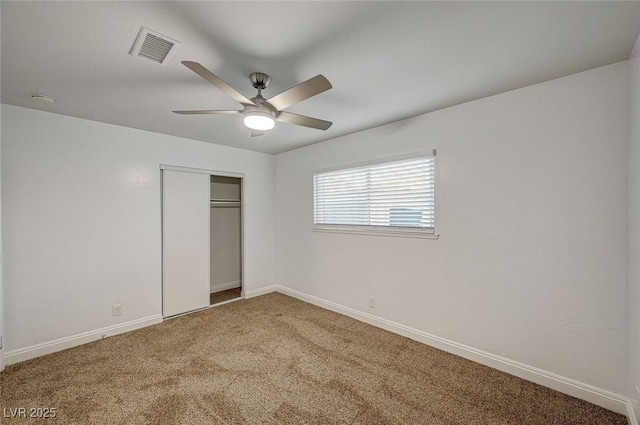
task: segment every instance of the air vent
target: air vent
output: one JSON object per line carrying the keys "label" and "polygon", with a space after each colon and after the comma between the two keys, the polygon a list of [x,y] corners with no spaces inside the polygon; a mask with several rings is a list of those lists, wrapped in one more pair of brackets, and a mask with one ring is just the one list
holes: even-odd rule
{"label": "air vent", "polygon": [[130,52],[131,55],[147,59],[160,64],[166,64],[177,48],[181,43],[177,41],[150,29],[143,27],[142,26]]}

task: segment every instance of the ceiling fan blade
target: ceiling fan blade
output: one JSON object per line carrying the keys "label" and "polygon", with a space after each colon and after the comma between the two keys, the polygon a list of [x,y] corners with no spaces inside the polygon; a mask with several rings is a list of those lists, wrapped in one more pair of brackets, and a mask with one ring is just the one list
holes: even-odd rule
{"label": "ceiling fan blade", "polygon": [[331,84],[323,75],[318,75],[268,99],[267,102],[277,110],[280,111],[299,102],[332,88]]}
{"label": "ceiling fan blade", "polygon": [[191,61],[182,61],[181,63],[200,76],[212,84],[232,98],[242,104],[250,105],[254,105],[256,104],[246,97],[231,86],[205,68],[199,63]]}
{"label": "ceiling fan blade", "polygon": [[265,134],[264,131],[252,130],[251,131],[251,137],[263,136]]}
{"label": "ceiling fan blade", "polygon": [[319,119],[283,111],[278,113],[276,120],[277,121],[313,128],[323,130],[327,130],[332,124],[332,122],[326,121]]}
{"label": "ceiling fan blade", "polygon": [[175,110],[173,113],[186,115],[193,114],[240,114],[244,111],[238,110]]}

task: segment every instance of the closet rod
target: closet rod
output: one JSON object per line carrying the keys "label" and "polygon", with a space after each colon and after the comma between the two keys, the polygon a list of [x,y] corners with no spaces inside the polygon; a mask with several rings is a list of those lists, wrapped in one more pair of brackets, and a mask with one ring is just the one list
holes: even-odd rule
{"label": "closet rod", "polygon": [[210,202],[210,206],[211,208],[222,207],[239,207],[241,206],[241,202],[237,201],[212,201]]}
{"label": "closet rod", "polygon": [[239,203],[242,201],[239,199],[228,199],[218,198],[214,198],[209,200],[211,201],[209,202],[235,202]]}

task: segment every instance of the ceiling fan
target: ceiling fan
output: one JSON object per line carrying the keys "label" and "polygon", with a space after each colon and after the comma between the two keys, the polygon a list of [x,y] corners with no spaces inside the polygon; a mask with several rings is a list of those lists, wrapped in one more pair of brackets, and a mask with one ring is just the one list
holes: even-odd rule
{"label": "ceiling fan", "polygon": [[260,92],[267,87],[271,78],[266,74],[259,72],[250,73],[250,79],[252,86],[258,90],[258,94],[254,97],[249,99],[198,63],[191,61],[181,61],[185,66],[244,106],[243,110],[181,110],[172,112],[179,114],[242,114],[245,126],[252,130],[251,137],[260,136],[275,126],[275,121],[283,122],[322,130],[326,130],[331,126],[332,122],[284,111],[283,110],[295,104],[332,88],[331,84],[323,75],[318,75],[266,100]]}

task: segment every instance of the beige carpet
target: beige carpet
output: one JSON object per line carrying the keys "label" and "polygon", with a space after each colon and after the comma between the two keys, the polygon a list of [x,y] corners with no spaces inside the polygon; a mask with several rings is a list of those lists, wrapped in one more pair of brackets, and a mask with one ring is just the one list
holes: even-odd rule
{"label": "beige carpet", "polygon": [[279,294],[239,301],[170,320],[158,325],[103,340],[8,367],[1,376],[1,405],[5,412],[17,407],[58,407],[57,419],[39,420],[2,418],[2,423],[127,424],[254,424],[258,425],[349,424],[355,425],[408,424],[450,425],[455,424],[626,425],[626,418],[590,404],[379,329]]}
{"label": "beige carpet", "polygon": [[216,304],[241,297],[241,288],[234,288],[230,289],[221,291],[210,294],[210,305]]}

